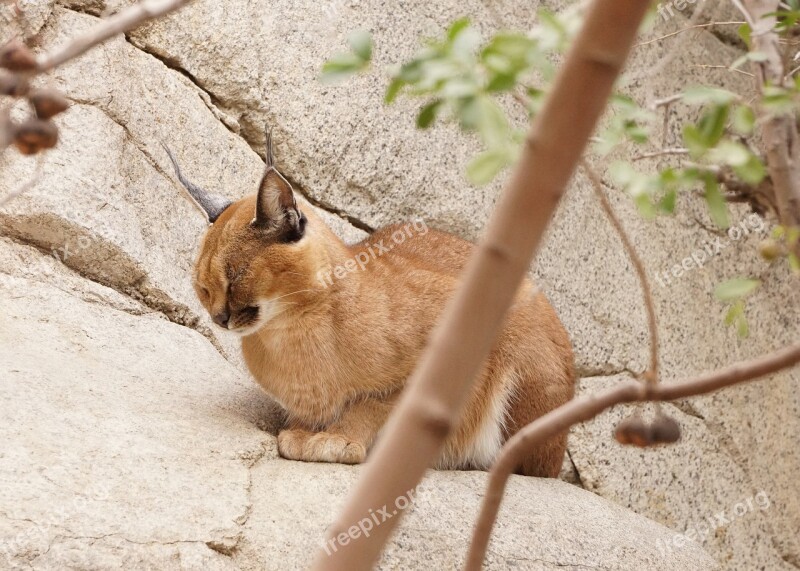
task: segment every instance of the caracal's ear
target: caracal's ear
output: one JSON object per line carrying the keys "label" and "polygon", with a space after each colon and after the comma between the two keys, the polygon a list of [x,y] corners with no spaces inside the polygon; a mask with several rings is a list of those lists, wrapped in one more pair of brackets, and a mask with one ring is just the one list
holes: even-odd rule
{"label": "caracal's ear", "polygon": [[291,242],[299,240],[304,234],[306,218],[298,209],[294,193],[290,183],[279,173],[275,166],[274,161],[271,130],[266,129],[266,151],[265,155],[266,169],[258,190],[255,215],[253,222],[253,226],[266,231],[274,232],[282,241]]}
{"label": "caracal's ear", "polygon": [[220,195],[208,192],[194,184],[184,177],[175,157],[169,148],[163,142],[161,143],[172,163],[177,177],[188,193],[195,204],[205,215],[210,225],[213,224],[227,207],[233,203]]}

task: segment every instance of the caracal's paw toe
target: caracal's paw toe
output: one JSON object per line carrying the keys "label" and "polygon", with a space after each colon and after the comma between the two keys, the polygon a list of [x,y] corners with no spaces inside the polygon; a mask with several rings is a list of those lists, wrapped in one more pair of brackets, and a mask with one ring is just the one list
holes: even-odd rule
{"label": "caracal's paw toe", "polygon": [[342,436],[323,432],[315,433],[299,430],[284,430],[278,434],[278,448],[281,456],[288,459],[312,462],[322,462],[352,464],[356,464],[364,462],[366,458],[366,447],[360,443],[351,441]]}
{"label": "caracal's paw toe", "polygon": [[304,460],[303,455],[305,444],[314,434],[310,432],[301,430],[288,429],[279,432],[277,440],[278,444],[278,450],[281,457],[292,460]]}
{"label": "caracal's paw toe", "polygon": [[351,441],[342,436],[322,432],[324,433],[318,433],[311,437],[306,444],[305,451],[308,461],[339,463],[350,464],[356,464],[364,462],[366,458],[366,449],[362,444]]}

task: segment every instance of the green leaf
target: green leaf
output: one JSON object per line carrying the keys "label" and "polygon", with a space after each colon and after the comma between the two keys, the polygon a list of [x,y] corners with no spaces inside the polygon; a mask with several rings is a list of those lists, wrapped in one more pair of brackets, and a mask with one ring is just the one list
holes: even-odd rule
{"label": "green leaf", "polygon": [[763,95],[761,102],[765,110],[774,115],[778,115],[793,112],[795,105],[791,92],[781,87],[771,86],[766,86],[763,91]]}
{"label": "green leaf", "polygon": [[491,148],[501,147],[509,140],[511,132],[504,112],[492,98],[484,95],[480,95],[466,100],[462,106],[456,110],[463,130],[477,130],[485,146]]}
{"label": "green leaf", "polygon": [[793,253],[789,253],[788,258],[788,262],[791,270],[796,274],[800,274],[800,258]]}
{"label": "green leaf", "polygon": [[450,43],[465,29],[470,26],[470,19],[466,17],[462,17],[452,23],[448,29],[447,34],[447,38]]}
{"label": "green leaf", "polygon": [[451,45],[451,53],[457,58],[463,61],[470,61],[474,56],[481,41],[480,33],[472,27],[466,27],[457,34],[453,39]]}
{"label": "green leaf", "polygon": [[738,319],[738,323],[737,332],[740,338],[747,338],[749,335],[749,325],[743,313]]}
{"label": "green leaf", "polygon": [[406,82],[399,78],[395,78],[394,77],[387,88],[384,98],[384,103],[388,105],[392,103],[406,84]]}
{"label": "green leaf", "polygon": [[642,193],[634,196],[634,202],[640,213],[640,215],[647,219],[655,218],[658,214],[658,211],[649,194]]}
{"label": "green leaf", "polygon": [[752,35],[752,30],[749,24],[745,23],[738,28],[738,35],[744,42],[749,49],[751,49],[752,43],[751,37]]}
{"label": "green leaf", "polygon": [[732,127],[735,132],[741,135],[748,136],[752,134],[756,123],[756,117],[755,113],[751,107],[746,105],[740,105],[735,108],[732,117]]}
{"label": "green leaf", "polygon": [[638,144],[643,144],[649,141],[649,131],[645,128],[632,121],[627,121],[624,127],[624,131],[630,140]]}
{"label": "green leaf", "polygon": [[730,107],[726,104],[720,104],[714,106],[704,115],[699,124],[700,131],[707,145],[710,147],[717,145],[725,133]]}
{"label": "green leaf", "polygon": [[715,148],[710,151],[709,156],[709,160],[714,163],[722,163],[733,167],[745,165],[749,161],[751,154],[747,148],[743,144],[729,140],[722,140]]}
{"label": "green leaf", "polygon": [[416,59],[402,65],[396,76],[396,78],[410,84],[416,83],[422,78],[423,66],[426,60],[422,59]]}
{"label": "green leaf", "polygon": [[489,92],[508,91],[513,89],[517,84],[517,80],[515,75],[505,74],[494,74],[487,85],[486,90]]}
{"label": "green leaf", "polygon": [[613,181],[619,186],[627,188],[638,174],[634,168],[630,163],[623,161],[616,161],[610,166],[609,171]]}
{"label": "green leaf", "polygon": [[705,177],[705,197],[711,217],[715,224],[719,227],[725,229],[729,228],[729,221],[727,208],[727,204],[719,189],[719,184],[712,174]]}
{"label": "green leaf", "polygon": [[751,185],[758,185],[766,178],[767,174],[766,168],[761,159],[754,155],[748,151],[748,161],[742,165],[734,166],[734,172],[745,182]]}
{"label": "green leaf", "polygon": [[349,33],[348,40],[349,44],[353,52],[364,62],[370,62],[372,55],[372,39],[369,31],[361,29]]}
{"label": "green leaf", "polygon": [[320,80],[326,83],[331,83],[339,81],[348,77],[360,71],[365,68],[366,64],[361,58],[352,53],[342,53],[333,56],[332,58],[323,64]]}
{"label": "green leaf", "polygon": [[684,144],[689,150],[692,157],[697,158],[701,157],[705,154],[709,147],[709,145],[697,126],[693,124],[686,124],[683,129],[683,138]]}
{"label": "green leaf", "polygon": [[742,299],[757,289],[761,284],[760,280],[745,278],[735,278],[718,285],[714,290],[714,294],[716,298],[722,301],[734,301]]}
{"label": "green leaf", "polygon": [[800,239],[800,227],[796,226],[791,226],[793,227],[789,227],[786,233],[787,238],[787,242],[791,248],[795,248],[794,247]]}
{"label": "green leaf", "polygon": [[663,196],[659,202],[658,206],[661,211],[667,214],[673,214],[675,209],[677,197],[677,192],[675,189],[671,189]]}
{"label": "green leaf", "polygon": [[513,160],[513,155],[508,148],[497,148],[487,150],[478,155],[471,161],[467,167],[467,177],[473,184],[481,186],[490,182],[501,170],[510,165]]}
{"label": "green leaf", "polygon": [[737,100],[739,97],[734,93],[724,89],[707,86],[695,86],[684,91],[682,100],[687,104],[700,105],[707,105],[711,104],[720,105],[727,105]]}
{"label": "green leaf", "polygon": [[439,108],[444,101],[437,99],[423,106],[418,115],[417,118],[416,124],[419,129],[427,129],[434,121]]}
{"label": "green leaf", "polygon": [[547,9],[542,8],[538,10],[537,14],[540,24],[535,30],[536,35],[543,49],[547,51],[559,51],[563,50],[569,38],[569,34],[565,24],[560,20],[561,16]]}
{"label": "green leaf", "polygon": [[729,69],[736,70],[744,64],[748,62],[763,62],[767,60],[768,56],[762,52],[749,52],[736,60],[731,65]]}
{"label": "green leaf", "polygon": [[478,86],[471,79],[462,77],[456,77],[452,79],[446,80],[439,91],[439,95],[444,98],[463,98],[477,95],[480,90]]}
{"label": "green leaf", "polygon": [[724,319],[724,323],[729,326],[731,326],[739,319],[743,312],[744,305],[741,301],[737,301],[737,302],[731,305]]}

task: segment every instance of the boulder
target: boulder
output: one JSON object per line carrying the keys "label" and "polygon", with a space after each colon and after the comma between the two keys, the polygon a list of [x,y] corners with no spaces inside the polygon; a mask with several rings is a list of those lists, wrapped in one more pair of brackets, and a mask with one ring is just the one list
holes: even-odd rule
{"label": "boulder", "polygon": [[[4,445],[0,461],[0,568],[61,569],[303,569],[361,468],[291,462],[277,458],[275,414],[270,401],[196,330],[174,323],[135,300],[72,272],[35,248],[3,238],[0,242],[0,301],[5,309],[0,318],[0,411],[4,420],[0,433]],[[612,566],[616,569],[716,569],[714,561],[694,544],[678,550],[661,549],[674,535],[670,530],[586,491],[559,481],[514,477],[496,530],[487,569],[554,569],[569,566]],[[413,496],[417,499],[379,566],[383,569],[458,569],[486,481],[484,472],[433,472]]]}
{"label": "boulder", "polygon": [[[74,106],[58,120],[63,139],[46,160],[37,187],[0,210],[3,361],[0,370],[5,423],[0,434],[9,445],[0,454],[0,546],[13,546],[13,562],[40,568],[293,568],[302,564],[359,470],[350,467],[298,465],[276,459],[273,436],[281,416],[243,373],[237,343],[215,332],[191,289],[191,268],[204,223],[175,180],[161,141],[173,147],[190,179],[234,199],[254,191],[264,164],[259,157],[265,121],[274,128],[280,168],[344,239],[355,242],[373,227],[414,217],[471,239],[480,235],[503,181],[476,190],[466,183],[462,170],[479,145],[447,124],[422,133],[413,128],[418,100],[383,106],[384,68],[416,52],[420,36],[436,36],[455,18],[468,14],[484,34],[499,28],[528,28],[536,6],[509,2],[405,3],[402,10],[375,3],[258,2],[197,0],[180,13],[109,42],[58,70],[47,80],[66,92]],[[555,483],[515,479],[489,557],[493,568],[601,565],[617,568],[708,568],[713,565],[686,538],[695,529],[696,538],[726,569],[792,569],[800,564],[800,507],[793,478],[800,466],[795,444],[800,433],[799,374],[789,372],[765,381],[667,407],[685,432],[680,446],[644,452],[619,448],[610,436],[622,408],[572,431],[566,474],[595,495]],[[676,217],[645,221],[621,192],[609,195],[651,275],[661,331],[662,375],[667,382],[764,353],[794,341],[800,316],[800,292],[786,269],[759,261],[755,246],[768,229],[742,209],[734,209],[735,234],[714,229],[697,197],[682,196]],[[596,390],[646,367],[648,339],[641,296],[633,270],[581,175],[577,175],[532,270],[573,336],[582,392]],[[752,87],[749,77],[706,66],[727,64],[739,54],[735,45],[701,29],[657,39],[690,23],[678,13],[666,29],[656,22],[635,52],[625,83],[641,102],[651,102],[698,82],[711,82],[745,93]],[[433,473],[420,505],[404,524],[384,560],[384,567],[456,568],[464,549],[484,480],[483,474]],[[40,49],[52,47],[95,24],[97,15],[124,6],[128,0],[62,0],[30,6]],[[358,26],[373,31],[376,60],[370,73],[333,87],[316,81],[322,63]],[[710,294],[717,283],[739,275],[761,277],[765,285],[747,301],[752,336],[743,342],[721,323],[726,309]],[[34,173],[34,161],[7,154],[0,172],[0,197]],[[756,507],[700,536],[701,523],[749,502]],[[667,141],[675,144],[687,109],[675,105]],[[616,507],[602,497],[670,528],[673,533]],[[598,564],[611,545],[625,546]],[[762,510],[755,501],[765,496],[771,505]],[[0,22],[3,39],[12,32]]]}

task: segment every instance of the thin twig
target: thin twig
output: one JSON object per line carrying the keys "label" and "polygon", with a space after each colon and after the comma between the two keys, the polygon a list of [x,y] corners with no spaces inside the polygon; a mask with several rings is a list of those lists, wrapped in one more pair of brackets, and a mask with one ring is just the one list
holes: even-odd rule
{"label": "thin twig", "polygon": [[659,381],[659,339],[657,321],[651,286],[643,263],[624,228],[615,213],[603,189],[603,184],[600,177],[587,161],[583,159],[580,164],[601,204],[602,208],[618,235],[628,256],[633,264],[639,280],[646,309],[650,339],[650,366],[644,377],[650,385]]}
{"label": "thin twig", "polygon": [[45,153],[41,153],[37,156],[35,169],[31,178],[15,190],[0,199],[0,208],[2,208],[14,199],[31,190],[40,181],[44,163]]}
{"label": "thin twig", "polygon": [[729,22],[714,22],[702,24],[698,24],[687,27],[651,40],[639,43],[635,47],[639,47],[647,45],[670,38],[691,30],[711,27],[719,25],[741,25],[745,23],[741,21],[731,21]]}
{"label": "thin twig", "polygon": [[757,359],[740,363],[678,383],[647,385],[631,380],[620,382],[609,389],[577,398],[541,417],[521,430],[505,444],[491,471],[487,490],[473,534],[464,571],[480,571],[483,562],[508,479],[524,456],[537,446],[548,439],[567,430],[573,425],[590,420],[614,405],[635,402],[663,402],[705,394],[741,383],[752,381],[800,363],[800,342]]}
{"label": "thin twig", "polygon": [[745,19],[747,24],[751,27],[751,32],[755,32],[756,26],[755,22],[750,13],[745,7],[740,0],[731,0],[732,4],[741,12]]}
{"label": "thin twig", "polygon": [[650,106],[651,110],[656,110],[661,107],[667,107],[680,100],[684,98],[684,94],[680,93],[671,96],[654,101]]}
{"label": "thin twig", "polygon": [[70,40],[67,44],[41,57],[38,63],[37,73],[45,73],[62,64],[83,54],[91,48],[112,38],[118,34],[123,33],[137,27],[146,21],[166,15],[178,9],[191,2],[193,0],[144,0],[139,3],[129,7],[110,17],[86,33]]}
{"label": "thin twig", "polygon": [[733,72],[735,72],[752,78],[756,76],[749,72],[747,72],[738,68],[734,68],[726,65],[720,65],[698,64],[693,64],[692,68],[693,67],[703,69],[724,69]]}
{"label": "thin twig", "polygon": [[664,148],[663,150],[645,153],[636,156],[631,159],[632,162],[637,162],[643,160],[655,158],[663,156],[685,155],[689,155],[689,150],[684,148]]}

